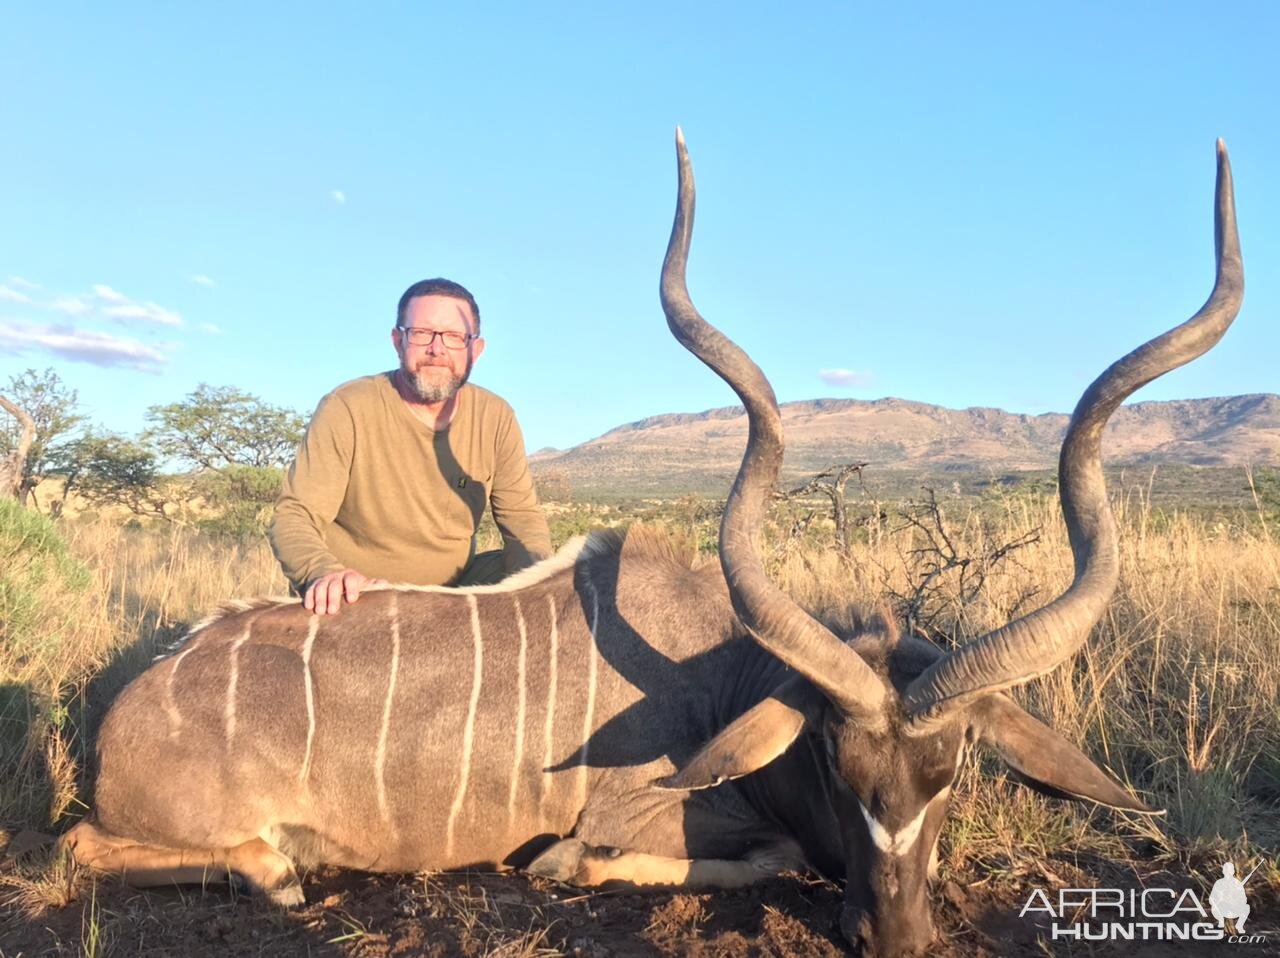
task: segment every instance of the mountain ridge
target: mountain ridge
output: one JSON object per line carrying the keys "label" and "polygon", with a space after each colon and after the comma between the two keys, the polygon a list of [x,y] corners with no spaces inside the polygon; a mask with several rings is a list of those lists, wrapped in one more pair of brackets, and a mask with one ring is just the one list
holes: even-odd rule
{"label": "mountain ridge", "polygon": [[[780,404],[788,447],[783,472],[784,481],[811,474],[839,462],[867,461],[881,469],[946,471],[984,469],[1012,471],[1053,469],[1069,417],[1062,413],[1027,414],[980,406],[957,409],[893,397],[877,399],[820,398]],[[529,458],[535,474],[556,473],[584,492],[624,488],[678,493],[722,484],[736,472],[746,437],[746,417],[742,406],[726,406],[695,413],[664,413],[623,424],[569,449],[540,451]],[[1136,402],[1117,409],[1104,435],[1104,455],[1107,465],[1158,465],[1227,466],[1280,464],[1280,394],[1261,393],[1232,396]]]}

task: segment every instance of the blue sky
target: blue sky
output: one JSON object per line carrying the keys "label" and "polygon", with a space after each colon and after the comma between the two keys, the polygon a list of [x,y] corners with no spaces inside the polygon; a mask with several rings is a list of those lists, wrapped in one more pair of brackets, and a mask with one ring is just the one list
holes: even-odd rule
{"label": "blue sky", "polygon": [[142,428],[147,405],[177,400],[201,382],[236,386],[307,413],[333,385],[395,364],[388,336],[398,295],[416,279],[442,274],[470,286],[481,304],[487,347],[473,378],[513,402],[531,448],[571,445],[641,416],[729,405],[733,395],[668,336],[656,289],[675,199],[674,126],[684,127],[700,189],[689,285],[702,313],[748,348],[783,399],[894,396],[953,406],[995,406],[1019,412],[1069,411],[1088,380],[1125,351],[1192,314],[1212,286],[1213,140],[1224,136],[1233,156],[1247,280],[1245,310],[1215,352],[1138,393],[1143,400],[1280,390],[1277,261],[1280,251],[1279,7],[1272,3],[1202,4],[797,4],[554,4],[172,5],[11,5],[0,18],[0,384],[26,368],[54,367],[99,424],[125,433]]}

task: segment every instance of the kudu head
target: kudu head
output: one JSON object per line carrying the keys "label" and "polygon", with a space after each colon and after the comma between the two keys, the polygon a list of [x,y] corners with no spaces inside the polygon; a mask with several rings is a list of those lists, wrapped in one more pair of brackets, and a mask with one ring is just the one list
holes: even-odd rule
{"label": "kudu head", "polygon": [[779,473],[784,449],[780,413],[767,378],[742,350],[698,315],[684,279],[694,215],[694,181],[683,138],[677,131],[679,191],[674,225],[662,271],[661,300],[675,338],[733,387],[750,418],[748,445],[719,529],[721,560],[735,610],[752,637],[796,672],[770,697],[744,714],[703,747],[665,786],[684,789],[704,788],[758,770],[782,755],[805,730],[822,743],[818,770],[840,832],[847,875],[842,931],[866,955],[918,954],[934,936],[926,889],[929,862],[967,746],[980,743],[995,750],[1021,780],[1050,794],[1147,814],[1156,813],[1092,763],[1081,751],[1016,705],[1003,691],[1047,673],[1073,657],[1103,613],[1118,581],[1118,542],[1101,469],[1100,436],[1111,413],[1137,388],[1208,351],[1223,335],[1241,306],[1243,281],[1229,164],[1224,144],[1218,143],[1215,217],[1216,279],[1212,296],[1195,316],[1116,361],[1086,390],[1072,416],[1060,453],[1059,494],[1075,563],[1075,577],[1064,593],[1045,606],[945,654],[924,640],[899,636],[891,624],[841,638],[817,621],[768,580],[759,557],[758,540],[766,505]]}

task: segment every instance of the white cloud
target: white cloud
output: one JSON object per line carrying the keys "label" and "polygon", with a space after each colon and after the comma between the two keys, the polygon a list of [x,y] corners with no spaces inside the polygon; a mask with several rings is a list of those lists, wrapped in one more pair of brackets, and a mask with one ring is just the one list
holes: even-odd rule
{"label": "white cloud", "polygon": [[20,276],[14,275],[9,278],[9,285],[18,289],[33,290],[40,289],[39,285]]}
{"label": "white cloud", "polygon": [[340,204],[345,204],[347,200],[346,194],[343,190],[335,189],[330,192],[331,199]]}
{"label": "white cloud", "polygon": [[73,316],[82,315],[89,311],[92,307],[81,298],[73,296],[61,296],[47,304],[50,309]]}
{"label": "white cloud", "polygon": [[203,332],[212,335],[220,335],[223,333],[223,329],[216,324],[207,322],[205,323],[201,323],[198,328]]}
{"label": "white cloud", "polygon": [[92,288],[94,295],[105,301],[115,303],[129,303],[129,298],[109,286],[102,284],[94,284]]}
{"label": "white cloud", "polygon": [[[29,304],[74,318],[91,316],[110,319],[123,324],[137,321],[173,328],[184,326],[184,321],[180,313],[152,301],[142,302],[135,301],[111,286],[99,283],[92,285],[89,293],[74,295],[50,293],[52,299],[33,301],[31,297],[11,285],[0,285],[0,301]],[[214,281],[205,276],[197,276],[192,280],[203,280],[212,286]]]}
{"label": "white cloud", "polygon": [[874,381],[874,375],[866,371],[858,371],[842,368],[823,369],[818,372],[818,378],[828,385],[847,388],[864,388],[870,386]]}
{"label": "white cloud", "polygon": [[40,325],[10,321],[0,321],[0,343],[19,352],[31,349],[42,350],[67,359],[104,367],[123,367],[153,371],[165,362],[166,358],[162,352],[139,341],[90,330],[78,330],[68,325]]}
{"label": "white cloud", "polygon": [[194,274],[190,276],[190,280],[195,284],[209,288],[215,287],[216,285],[215,281],[207,275],[203,274]]}
{"label": "white cloud", "polygon": [[111,306],[103,310],[104,315],[119,321],[140,320],[166,326],[175,327],[183,325],[182,317],[177,312],[164,308],[153,302],[143,303],[127,302],[121,305]]}

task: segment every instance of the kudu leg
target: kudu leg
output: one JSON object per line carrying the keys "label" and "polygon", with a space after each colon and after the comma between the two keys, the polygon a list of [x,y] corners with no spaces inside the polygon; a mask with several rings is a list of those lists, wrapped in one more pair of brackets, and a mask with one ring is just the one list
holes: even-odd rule
{"label": "kudu leg", "polygon": [[589,845],[576,838],[568,838],[555,843],[528,866],[529,872],[581,887],[591,887],[613,882],[637,886],[671,887],[734,888],[752,884],[788,870],[805,868],[803,855],[795,844],[787,841],[765,846],[748,855],[745,860],[673,858],[611,847]]}
{"label": "kudu leg", "polygon": [[64,836],[61,846],[69,850],[78,863],[95,871],[116,874],[133,887],[150,887],[173,884],[200,884],[229,881],[233,875],[241,877],[255,890],[280,906],[300,905],[305,901],[300,882],[291,860],[259,837],[232,847],[216,849],[179,849],[138,843],[112,835],[90,822],[81,822]]}

